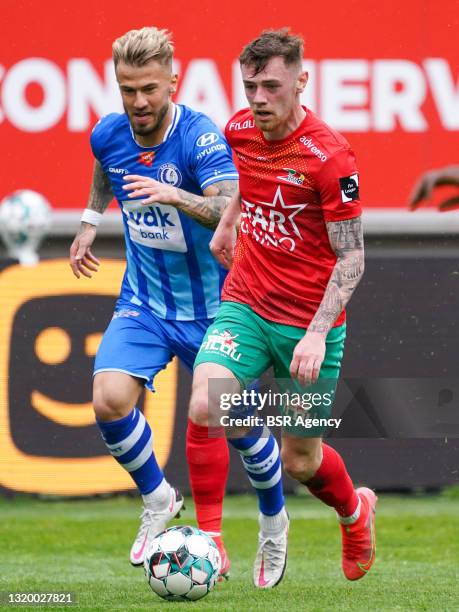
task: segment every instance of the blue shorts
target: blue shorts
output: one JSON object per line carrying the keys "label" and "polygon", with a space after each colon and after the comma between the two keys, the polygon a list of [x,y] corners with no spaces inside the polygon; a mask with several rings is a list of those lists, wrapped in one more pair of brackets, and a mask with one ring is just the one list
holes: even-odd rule
{"label": "blue shorts", "polygon": [[208,327],[212,324],[213,319],[206,319],[190,321],[178,321],[161,319],[151,312],[122,299],[118,299],[113,317],[104,334],[95,359],[94,374],[105,371],[118,371],[145,380],[145,386],[154,392],[153,380],[156,374],[167,366],[175,355],[191,373],[196,356]]}

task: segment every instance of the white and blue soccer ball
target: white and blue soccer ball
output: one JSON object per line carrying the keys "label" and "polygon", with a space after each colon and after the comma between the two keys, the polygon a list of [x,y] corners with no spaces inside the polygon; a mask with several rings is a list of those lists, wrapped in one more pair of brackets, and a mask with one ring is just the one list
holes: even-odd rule
{"label": "white and blue soccer ball", "polygon": [[18,190],[4,198],[0,204],[0,233],[10,256],[18,259],[23,264],[35,264],[38,260],[37,250],[43,238],[51,226],[51,206],[41,194],[31,190]]}
{"label": "white and blue soccer ball", "polygon": [[163,599],[174,601],[198,600],[205,596],[213,589],[218,578],[221,566],[221,558],[217,546],[209,536],[197,528],[188,526],[178,526],[167,529],[156,537],[150,544],[145,556],[144,567],[146,576],[152,590]]}

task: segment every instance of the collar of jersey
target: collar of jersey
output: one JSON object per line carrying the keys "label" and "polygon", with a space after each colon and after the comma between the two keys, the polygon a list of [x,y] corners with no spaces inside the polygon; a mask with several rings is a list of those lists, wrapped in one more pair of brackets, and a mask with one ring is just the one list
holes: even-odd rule
{"label": "collar of jersey", "polygon": [[143,146],[138,143],[133,132],[132,127],[129,122],[130,133],[133,139],[137,146],[143,149],[155,149],[159,147],[166,141],[170,138],[175,131],[179,122],[181,115],[181,107],[173,103],[172,104],[173,114],[171,122],[168,127],[164,135],[162,143],[152,146]]}

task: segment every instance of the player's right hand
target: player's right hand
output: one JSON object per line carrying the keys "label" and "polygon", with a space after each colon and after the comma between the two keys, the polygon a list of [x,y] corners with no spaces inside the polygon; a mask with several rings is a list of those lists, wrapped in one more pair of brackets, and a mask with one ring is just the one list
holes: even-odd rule
{"label": "player's right hand", "polygon": [[220,223],[217,227],[209,246],[211,252],[217,261],[227,269],[230,269],[232,265],[234,250],[237,235],[235,226],[230,226]]}
{"label": "player's right hand", "polygon": [[74,275],[78,278],[82,275],[91,278],[92,276],[91,272],[97,272],[100,262],[92,253],[90,249],[96,237],[96,227],[85,223],[76,236],[70,248],[70,259],[69,263]]}
{"label": "player's right hand", "polygon": [[299,341],[295,347],[290,367],[290,374],[293,379],[297,379],[302,386],[307,386],[314,383],[318,380],[321,368],[325,355],[326,349],[326,345],[325,341],[326,335],[316,332],[307,331],[304,337]]}

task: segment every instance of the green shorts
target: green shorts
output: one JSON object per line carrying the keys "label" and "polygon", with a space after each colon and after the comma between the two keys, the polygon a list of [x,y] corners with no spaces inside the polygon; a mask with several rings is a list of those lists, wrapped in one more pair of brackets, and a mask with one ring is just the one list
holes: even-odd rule
{"label": "green shorts", "polygon": [[[318,381],[313,385],[303,387],[295,380],[291,379],[289,370],[295,346],[305,334],[305,329],[266,320],[257,314],[247,305],[234,302],[222,302],[214,322],[208,329],[196,358],[194,366],[208,362],[220,364],[231,371],[244,389],[272,366],[277,384],[282,392],[287,392],[292,396],[299,393],[304,399],[306,390],[309,397],[315,394],[330,394],[333,401],[340,371],[346,333],[346,324],[331,329],[326,338],[326,353],[321,368]],[[321,402],[319,409],[311,411],[308,403],[308,416],[326,417],[330,415],[333,402],[329,401],[325,407]],[[322,430],[315,429],[305,434],[311,436],[315,431],[318,436]]]}

